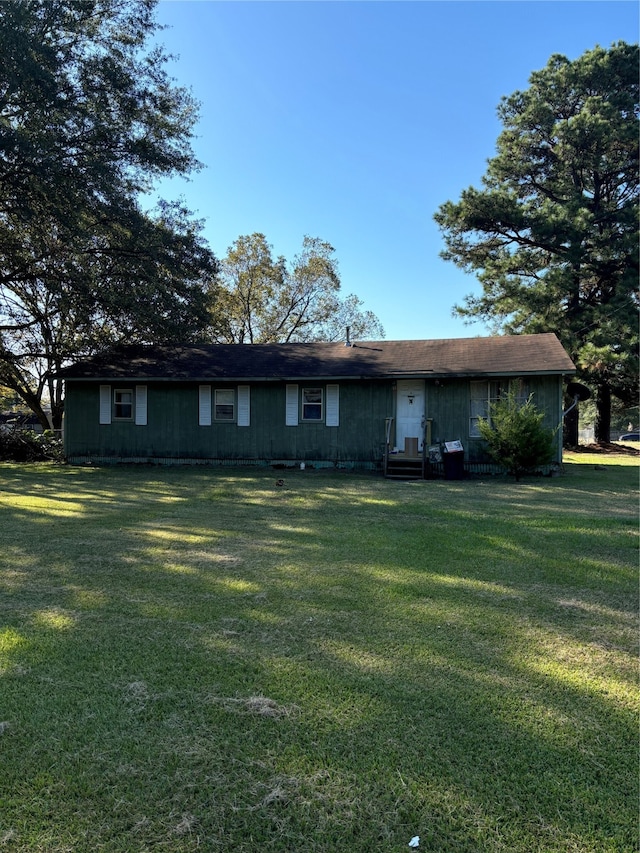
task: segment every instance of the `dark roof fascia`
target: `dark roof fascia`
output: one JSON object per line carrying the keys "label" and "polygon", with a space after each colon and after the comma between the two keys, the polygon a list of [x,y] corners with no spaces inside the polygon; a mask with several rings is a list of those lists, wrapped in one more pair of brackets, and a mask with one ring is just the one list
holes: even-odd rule
{"label": "dark roof fascia", "polygon": [[344,377],[352,379],[356,378],[405,379],[439,379],[492,378],[533,376],[561,376],[573,374],[576,370],[512,370],[490,371],[468,371],[420,373],[416,372],[406,373],[390,373],[373,377]]}
{"label": "dark roof fascia", "polygon": [[373,380],[389,380],[399,378],[427,378],[422,374],[418,375],[413,373],[398,375],[394,374],[344,375],[303,375],[281,376],[210,376],[168,377],[136,376],[127,376],[65,377],[66,382],[110,384],[118,382],[141,383],[161,383],[165,384],[188,383],[204,383],[209,384],[217,382],[224,383],[273,383],[310,381],[327,382]]}
{"label": "dark roof fascia", "polygon": [[469,379],[538,376],[563,376],[572,374],[576,371],[556,370],[548,370],[513,371],[506,370],[494,372],[475,371],[443,373],[435,373],[418,372],[350,375],[298,375],[270,377],[260,376],[201,376],[177,377],[123,376],[75,377],[67,377],[66,381],[82,383],[106,384],[121,383],[159,383],[163,384],[190,383],[270,383],[314,381],[320,382],[359,381],[413,379],[436,380]]}
{"label": "dark roof fascia", "polygon": [[575,370],[530,370],[482,372],[472,373],[471,372],[454,374],[442,374],[435,377],[439,379],[448,378],[474,378],[476,377],[483,378],[487,377],[492,378],[513,377],[550,376],[563,376],[575,373]]}

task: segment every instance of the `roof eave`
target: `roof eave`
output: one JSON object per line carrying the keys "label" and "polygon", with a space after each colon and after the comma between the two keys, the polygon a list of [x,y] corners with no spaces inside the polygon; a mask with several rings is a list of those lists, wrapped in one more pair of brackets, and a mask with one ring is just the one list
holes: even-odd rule
{"label": "roof eave", "polygon": [[65,376],[64,380],[78,382],[101,382],[105,383],[124,382],[140,383],[145,382],[175,383],[180,382],[210,383],[215,381],[239,383],[286,382],[300,382],[307,381],[330,382],[346,381],[416,379],[433,380],[476,378],[488,377],[492,378],[505,377],[565,375],[576,373],[575,366],[549,369],[508,369],[484,371],[480,370],[452,371],[411,371],[375,373],[342,374],[338,375],[326,374],[296,374],[277,376],[248,376],[242,375],[220,376],[212,375],[172,376],[128,375]]}

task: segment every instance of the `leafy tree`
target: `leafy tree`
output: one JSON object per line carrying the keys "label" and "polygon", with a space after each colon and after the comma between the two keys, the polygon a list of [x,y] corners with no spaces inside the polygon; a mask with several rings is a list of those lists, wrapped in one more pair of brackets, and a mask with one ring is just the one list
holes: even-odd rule
{"label": "leafy tree", "polygon": [[120,340],[165,341],[197,337],[208,323],[208,301],[204,286],[217,270],[217,262],[201,236],[201,227],[180,204],[161,203],[155,211],[143,211],[139,201],[161,175],[186,174],[199,167],[189,143],[198,110],[189,92],[173,85],[165,70],[166,57],[161,48],[144,49],[158,28],[153,19],[155,0],[34,0],[0,5],[0,226],[0,382],[18,393],[47,427],[46,402],[50,404],[52,425],[59,428],[63,410],[62,389],[54,373],[68,361]]}
{"label": "leafy tree", "polygon": [[217,341],[240,343],[260,343],[323,340],[328,341],[343,339],[347,325],[354,337],[384,337],[384,330],[372,312],[362,310],[362,302],[354,294],[340,299],[340,280],[333,246],[317,238],[305,237],[301,252],[289,264],[284,257],[273,258],[271,246],[262,233],[237,238],[221,263],[220,276],[213,287],[215,312],[210,336]]}
{"label": "leafy tree", "polygon": [[530,396],[523,404],[514,391],[510,390],[490,406],[489,420],[479,419],[479,430],[482,438],[487,442],[489,455],[519,481],[523,474],[535,471],[552,461],[554,453],[554,431],[543,426],[544,413],[537,410]]}
{"label": "leafy tree", "polygon": [[19,401],[19,397],[13,390],[1,385],[0,386],[0,413],[11,410],[16,406]]}
{"label": "leafy tree", "polygon": [[482,189],[468,188],[458,202],[442,204],[435,217],[443,232],[447,248],[441,255],[465,270],[476,274],[482,285],[482,296],[471,295],[454,310],[463,317],[484,319],[506,333],[556,332],[578,367],[580,378],[594,389],[597,408],[596,440],[608,442],[612,393],[630,405],[637,401],[638,345],[638,46],[620,42],[608,49],[597,47],[574,61],[555,54],[543,70],[531,74],[530,88],[502,99],[498,112],[504,128],[497,141],[497,155],[489,162]]}

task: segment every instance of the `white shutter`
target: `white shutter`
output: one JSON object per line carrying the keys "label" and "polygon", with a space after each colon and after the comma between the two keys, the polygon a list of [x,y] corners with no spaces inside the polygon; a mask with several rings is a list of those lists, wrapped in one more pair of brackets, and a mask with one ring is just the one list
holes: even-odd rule
{"label": "white shutter", "polygon": [[137,385],[135,389],[135,421],[136,425],[147,425],[147,385]]}
{"label": "white shutter", "polygon": [[210,426],[212,422],[211,390],[211,386],[207,385],[199,385],[199,426]]}
{"label": "white shutter", "polygon": [[339,427],[339,385],[335,384],[326,385],[326,426],[333,427]]}
{"label": "white shutter", "polygon": [[286,420],[285,422],[287,426],[298,426],[298,385],[296,384],[286,386]]}
{"label": "white shutter", "polygon": [[237,389],[237,404],[238,408],[237,417],[237,426],[250,426],[250,385],[240,385]]}
{"label": "white shutter", "polygon": [[99,424],[111,424],[111,385],[100,385],[99,390]]}

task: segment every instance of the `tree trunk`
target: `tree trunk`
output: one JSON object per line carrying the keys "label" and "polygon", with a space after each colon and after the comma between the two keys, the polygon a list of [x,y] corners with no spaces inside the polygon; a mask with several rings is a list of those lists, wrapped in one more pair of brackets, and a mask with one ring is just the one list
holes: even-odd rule
{"label": "tree trunk", "polygon": [[603,383],[597,386],[596,397],[595,443],[610,443],[611,414],[611,390],[608,384]]}
{"label": "tree trunk", "polygon": [[55,380],[51,379],[49,382],[49,392],[51,408],[51,428],[55,431],[61,431],[64,408],[64,400],[63,391],[64,385],[61,380]]}
{"label": "tree trunk", "polygon": [[55,431],[59,431],[62,429],[63,405],[53,405],[51,412],[51,428]]}
{"label": "tree trunk", "polygon": [[51,423],[41,403],[39,396],[33,392],[18,385],[7,385],[17,393],[22,400],[31,410],[37,417],[40,424],[43,430],[47,430],[51,429]]}
{"label": "tree trunk", "polygon": [[[578,406],[576,406],[564,416],[563,429],[563,446],[568,449],[572,449],[577,447],[579,442],[579,423]],[[569,403],[566,397],[567,408],[574,403],[573,398]]]}

